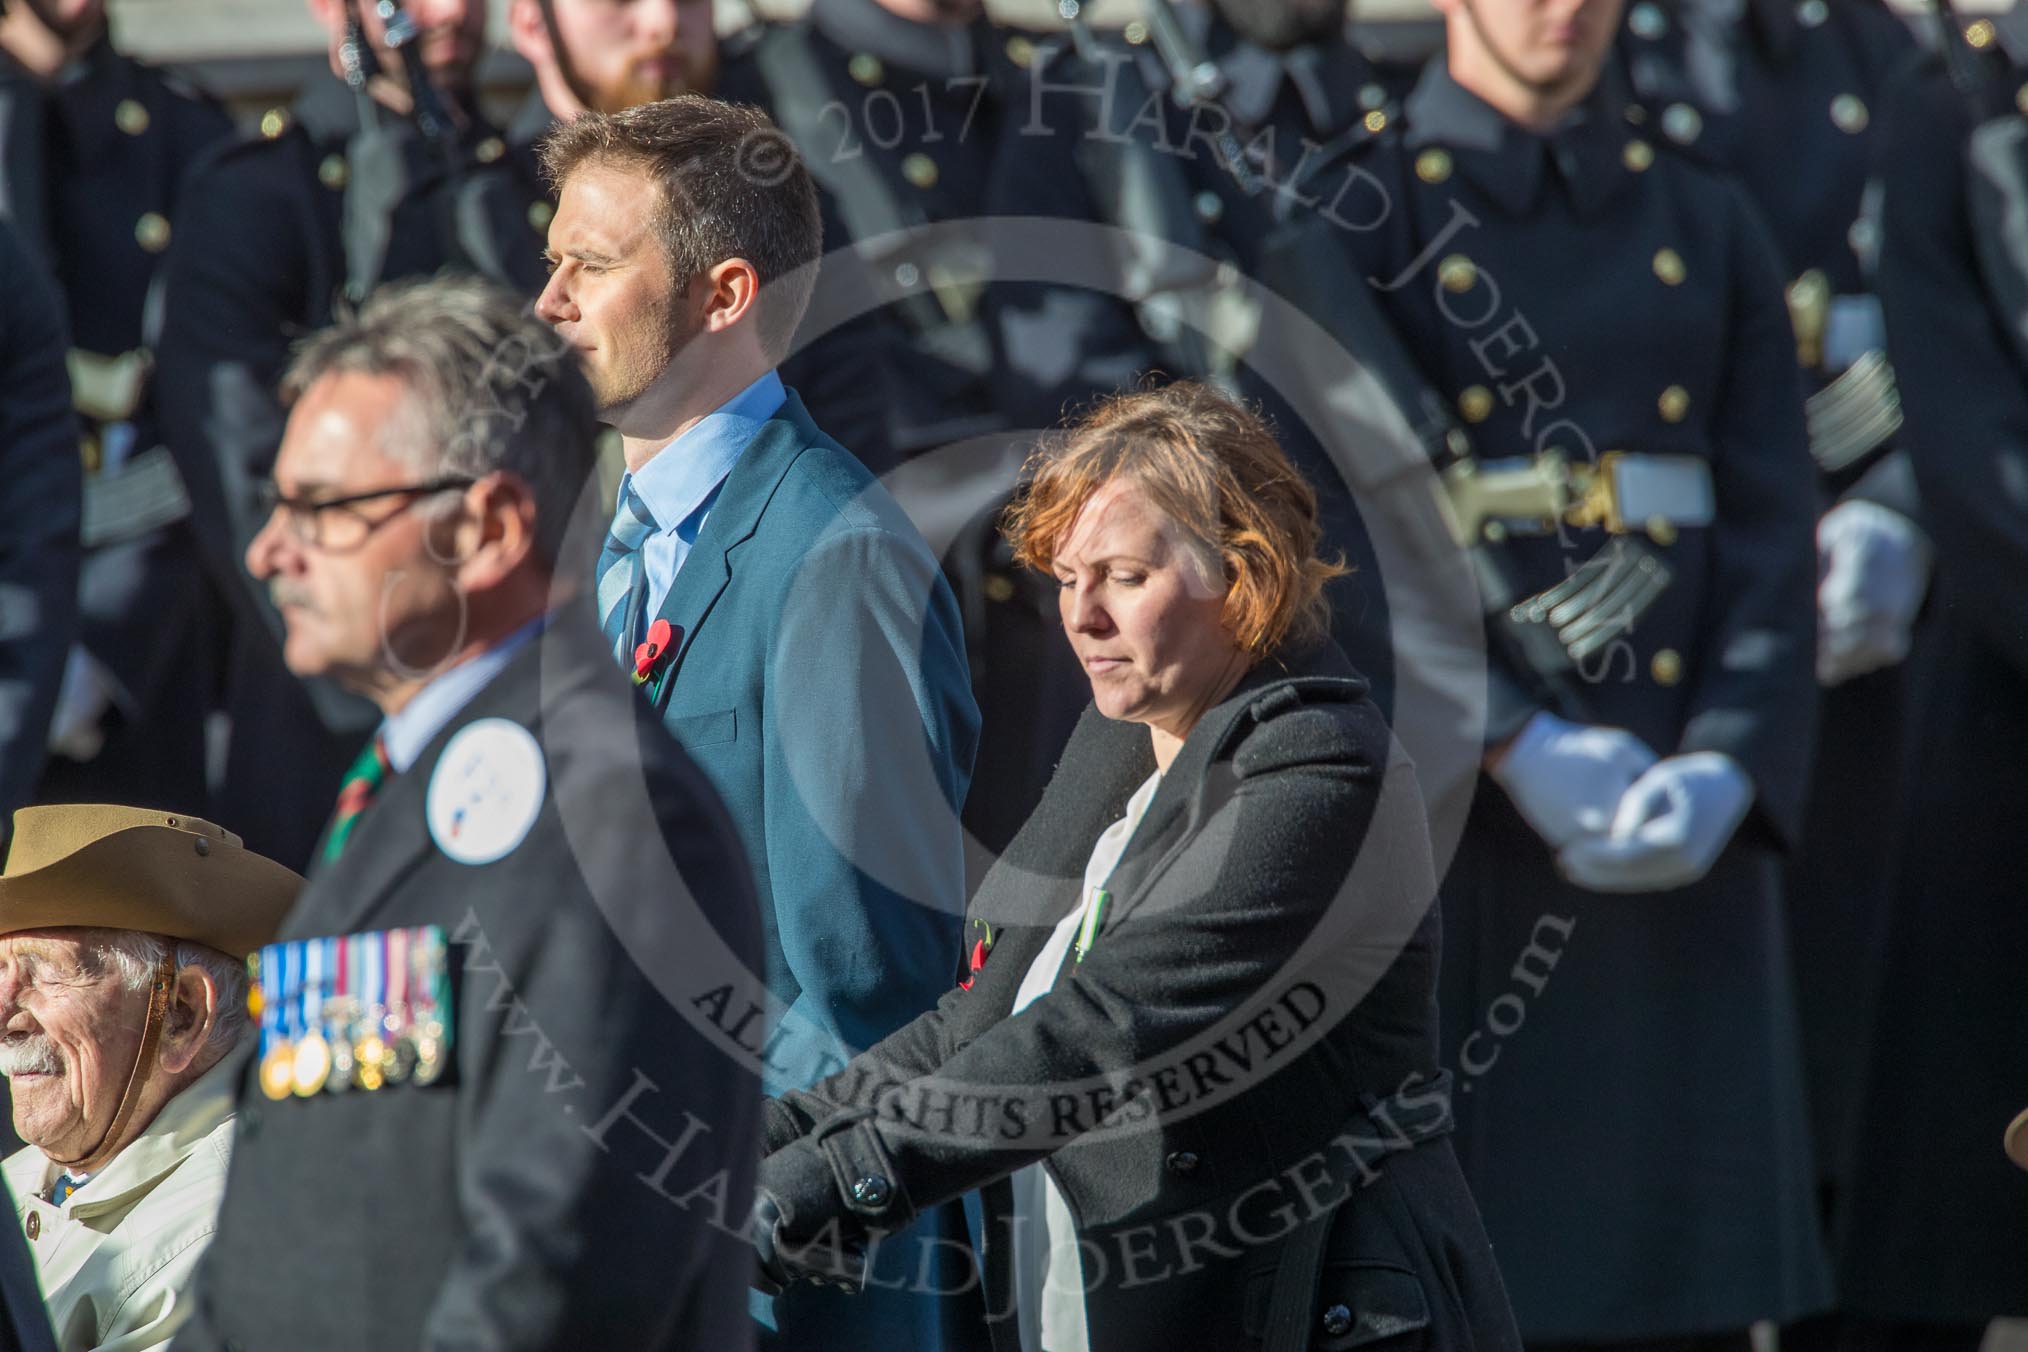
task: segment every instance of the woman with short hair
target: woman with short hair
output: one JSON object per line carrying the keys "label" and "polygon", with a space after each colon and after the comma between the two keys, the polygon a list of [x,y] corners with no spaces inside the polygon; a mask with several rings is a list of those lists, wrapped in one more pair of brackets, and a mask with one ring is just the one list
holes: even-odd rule
{"label": "woman with short hair", "polygon": [[1426,822],[1413,775],[1359,678],[1325,636],[1324,584],[1344,569],[1317,557],[1316,499],[1257,416],[1203,385],[1184,383],[1110,399],[1038,455],[1004,526],[1020,561],[1056,576],[1065,631],[1094,693],[1039,806],[968,908],[968,977],[937,1006],[817,1085],[771,1102],[756,1235],[764,1274],[777,1281],[851,1273],[858,1247],[932,1205],[982,1190],[988,1319],[996,1347],[1063,1352],[1200,1348],[1505,1348],[1519,1346],[1490,1248],[1449,1147],[1448,1080],[1437,1064],[1433,1005],[1438,939]]}

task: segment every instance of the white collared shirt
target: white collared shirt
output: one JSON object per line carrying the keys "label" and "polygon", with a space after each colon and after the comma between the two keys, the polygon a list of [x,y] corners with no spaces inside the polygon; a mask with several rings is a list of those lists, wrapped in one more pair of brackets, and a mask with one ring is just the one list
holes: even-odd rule
{"label": "white collared shirt", "polygon": [[[1060,1189],[1040,1162],[1020,1168],[1012,1177],[1014,1291],[1022,1352],[1089,1352],[1084,1280],[1074,1218]],[[1123,816],[1100,835],[1088,860],[1080,902],[1057,925],[1023,979],[1009,1015],[1018,1014],[1053,988],[1084,916],[1112,874],[1157,793],[1161,777],[1158,770],[1132,794]]]}
{"label": "white collared shirt", "polygon": [[60,1352],[133,1352],[165,1346],[189,1316],[188,1289],[198,1259],[211,1240],[225,1184],[233,1132],[233,1093],[242,1057],[232,1053],[164,1105],[142,1134],[99,1168],[60,1207],[42,1199],[63,1168],[31,1145],[0,1163],[35,1264]]}

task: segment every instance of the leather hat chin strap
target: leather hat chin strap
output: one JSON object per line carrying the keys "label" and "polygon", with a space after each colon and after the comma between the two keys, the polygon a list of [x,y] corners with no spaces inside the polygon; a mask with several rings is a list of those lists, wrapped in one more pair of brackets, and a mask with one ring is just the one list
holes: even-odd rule
{"label": "leather hat chin strap", "polygon": [[110,1145],[118,1145],[137,1108],[147,1068],[152,1064],[158,1052],[175,979],[176,968],[173,951],[161,958],[154,974],[141,1042],[116,1111],[106,1130],[90,1150],[68,1160],[50,1154],[50,1159],[67,1169],[89,1163],[94,1169],[105,1162],[96,1157]]}

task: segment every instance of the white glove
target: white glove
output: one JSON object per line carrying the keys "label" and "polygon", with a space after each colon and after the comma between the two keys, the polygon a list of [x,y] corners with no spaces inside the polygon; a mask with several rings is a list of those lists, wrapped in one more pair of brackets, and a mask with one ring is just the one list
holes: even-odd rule
{"label": "white glove", "polygon": [[1643,892],[1675,889],[1696,882],[1709,871],[1745,816],[1754,798],[1753,786],[1739,765],[1723,753],[1704,751],[1668,757],[1656,763],[1625,792],[1605,836],[1580,839],[1563,849],[1558,859],[1565,876],[1578,885],[1597,892]]}
{"label": "white glove", "polygon": [[87,762],[97,755],[103,744],[102,718],[112,702],[112,689],[99,663],[79,644],[69,649],[48,737],[48,747],[54,753],[78,762]]}
{"label": "white glove", "polygon": [[1489,774],[1510,796],[1527,823],[1554,849],[1582,835],[1601,833],[1608,827],[1624,793],[1658,758],[1641,739],[1622,729],[1573,723],[1545,711],[1533,715]]}
{"label": "white glove", "polygon": [[1833,507],[1820,521],[1816,533],[1822,579],[1818,589],[1817,674],[1821,685],[1830,686],[1904,660],[1910,648],[1910,628],[1928,587],[1934,548],[1922,530],[1902,514],[1867,501],[1850,500]]}

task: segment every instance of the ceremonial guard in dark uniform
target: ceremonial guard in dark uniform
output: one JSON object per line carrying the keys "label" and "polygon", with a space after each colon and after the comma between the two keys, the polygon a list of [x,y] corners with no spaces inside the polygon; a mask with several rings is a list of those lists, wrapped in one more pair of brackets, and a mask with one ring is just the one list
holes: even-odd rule
{"label": "ceremonial guard in dark uniform", "polygon": [[[1460,1151],[1530,1345],[1747,1347],[1747,1326],[1822,1308],[1830,1291],[1817,1225],[1781,894],[1781,853],[1797,839],[1813,716],[1811,474],[1792,340],[1767,232],[1738,188],[1629,119],[1622,86],[1598,76],[1620,14],[1612,2],[1578,6],[1561,35],[1505,0],[1446,0],[1447,44],[1404,104],[1402,120],[1304,182],[1301,209],[1267,250],[1263,275],[1371,368],[1398,367],[1391,393],[1442,473],[1444,514],[1477,574],[1488,612],[1484,766],[1445,881],[1444,1037],[1460,1086]],[[1362,667],[1385,639],[1383,579],[1370,573],[1340,584],[1340,635]]]}
{"label": "ceremonial guard in dark uniform", "polygon": [[12,225],[0,219],[0,521],[5,521],[5,549],[0,551],[0,812],[29,803],[44,761],[45,746],[69,649],[76,636],[82,478],[62,354],[66,348],[59,303],[45,272]]}
{"label": "ceremonial guard in dark uniform", "polygon": [[2028,913],[2019,902],[2028,853],[2018,821],[2028,752],[2028,508],[2028,236],[2028,11],[2020,6],[1972,22],[1941,59],[1910,73],[1887,101],[1881,160],[1885,181],[1881,293],[1914,465],[1937,549],[1933,636],[1927,637],[1911,809],[1879,1000],[1879,1015],[1840,1265],[1841,1305],[1853,1316],[1883,1324],[1851,1347],[1965,1352],[1979,1347],[1989,1318],[2028,1316],[2028,1178],[2009,1164],[2000,1147],[2028,1076],[2028,1046],[2019,1035],[2021,974],[2028,961]]}
{"label": "ceremonial guard in dark uniform", "polygon": [[87,3],[43,21],[37,8],[16,8],[0,20],[0,199],[28,244],[53,273],[68,316],[72,393],[79,416],[86,496],[79,641],[70,650],[39,799],[120,802],[200,812],[207,804],[205,725],[217,668],[216,600],[200,564],[187,494],[149,408],[144,306],[179,214],[181,180],[200,153],[232,131],[224,110],[172,76],[119,54],[108,35],[103,4]]}
{"label": "ceremonial guard in dark uniform", "polygon": [[1814,1138],[1829,1220],[1850,1165],[1851,1133],[1865,1065],[1874,994],[1907,796],[1907,667],[1899,659],[1927,587],[1931,546],[1921,526],[1906,452],[1895,450],[1901,415],[1871,282],[1879,250],[1877,193],[1867,191],[1886,87],[1916,51],[1910,28],[1874,0],[1640,0],[1629,9],[1619,48],[1637,95],[1644,134],[1671,142],[1735,175],[1764,215],[1781,256],[1806,390],[1812,450],[1819,467],[1820,681],[1825,688],[1809,806],[1786,890]]}
{"label": "ceremonial guard in dark uniform", "polygon": [[[283,414],[273,390],[291,344],[327,320],[340,300],[357,301],[382,282],[452,267],[492,276],[532,295],[544,280],[540,251],[547,218],[530,210],[544,195],[479,114],[468,83],[483,29],[483,6],[472,4],[456,27],[422,33],[391,51],[375,6],[347,0],[332,38],[334,62],[354,83],[316,79],[290,109],[273,108],[261,116],[258,135],[210,156],[191,179],[165,271],[165,308],[155,384],[163,431],[190,488],[200,538],[232,601],[234,631],[225,702],[232,724],[219,816],[242,823],[248,847],[300,868],[344,769],[374,719],[363,703],[324,683],[297,684],[280,667],[274,610],[244,579],[239,559],[258,525],[253,498],[279,443]],[[408,19],[397,7],[396,33]]]}

